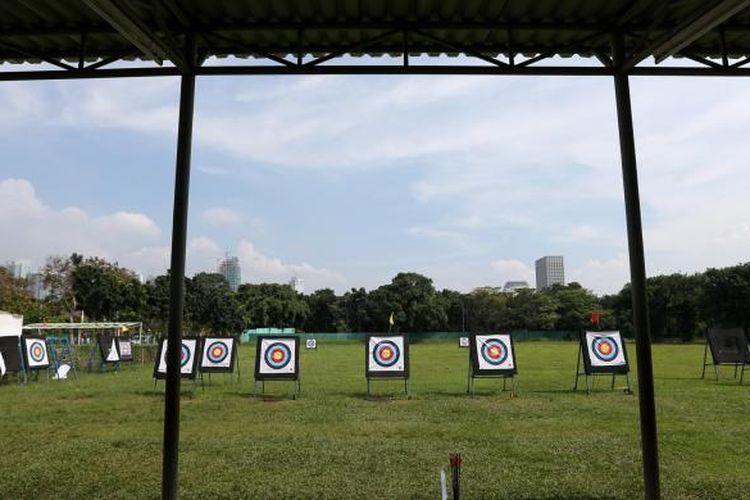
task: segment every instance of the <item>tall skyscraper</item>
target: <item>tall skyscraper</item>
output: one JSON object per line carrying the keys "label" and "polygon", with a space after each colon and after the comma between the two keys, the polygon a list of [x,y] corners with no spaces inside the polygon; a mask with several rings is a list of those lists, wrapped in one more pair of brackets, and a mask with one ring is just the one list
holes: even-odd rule
{"label": "tall skyscraper", "polygon": [[295,276],[290,279],[289,283],[288,283],[290,287],[296,291],[297,293],[304,294],[304,279]]}
{"label": "tall skyscraper", "polygon": [[26,278],[31,270],[29,261],[8,261],[4,266],[13,277],[18,278]]}
{"label": "tall skyscraper", "polygon": [[239,259],[235,256],[230,256],[228,253],[220,263],[219,268],[219,273],[222,274],[228,283],[231,290],[236,292],[241,282],[241,273]]}
{"label": "tall skyscraper", "polygon": [[556,284],[565,285],[563,256],[545,256],[535,261],[536,277],[536,284],[537,290],[548,288]]}

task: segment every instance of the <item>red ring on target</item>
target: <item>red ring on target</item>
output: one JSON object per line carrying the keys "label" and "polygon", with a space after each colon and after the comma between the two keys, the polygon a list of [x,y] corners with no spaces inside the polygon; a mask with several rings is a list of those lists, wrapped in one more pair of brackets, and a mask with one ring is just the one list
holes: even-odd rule
{"label": "red ring on target", "polygon": [[483,341],[480,350],[483,359],[488,363],[495,366],[503,364],[508,357],[509,350],[505,343],[499,339],[490,339],[486,341]]}
{"label": "red ring on target", "polygon": [[210,345],[208,350],[207,355],[208,360],[212,363],[220,363],[226,359],[229,354],[229,348],[224,342],[220,341],[216,341]]}
{"label": "red ring on target", "polygon": [[45,350],[42,342],[37,340],[32,343],[29,349],[31,360],[37,363],[40,363],[44,361],[45,354]]}
{"label": "red ring on target", "polygon": [[382,367],[387,368],[396,364],[400,358],[400,350],[395,342],[389,340],[385,340],[376,344],[373,350],[373,358],[376,364]]}

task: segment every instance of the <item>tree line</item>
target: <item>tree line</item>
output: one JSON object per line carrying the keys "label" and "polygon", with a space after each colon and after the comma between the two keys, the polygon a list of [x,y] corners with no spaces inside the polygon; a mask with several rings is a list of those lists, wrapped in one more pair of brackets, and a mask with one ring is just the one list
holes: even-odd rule
{"label": "tree line", "polygon": [[[222,275],[203,272],[185,280],[185,327],[192,332],[236,334],[248,328],[271,327],[290,327],[309,332],[380,332],[389,330],[391,314],[394,320],[393,330],[404,332],[454,331],[479,332],[522,329],[575,331],[594,327],[620,330],[627,336],[633,336],[630,286],[626,284],[619,293],[599,297],[576,282],[543,290],[523,289],[507,292],[495,287],[480,287],[466,293],[445,289],[437,291],[430,278],[414,272],[399,273],[388,283],[371,291],[355,287],[339,296],[332,289],[322,289],[306,295],[300,294],[287,285],[270,283],[244,284],[234,293]],[[169,275],[161,275],[143,284],[131,270],[99,258],[74,254],[68,257],[51,256],[41,272],[49,295],[42,300],[35,300],[29,291],[27,280],[14,278],[6,269],[0,267],[0,309],[24,315],[26,322],[126,321],[140,320],[153,332],[165,332],[169,302]],[[717,324],[729,326],[750,325],[750,263],[719,269],[709,269],[702,273],[660,275],[646,280],[653,339],[676,338],[689,340],[699,336],[706,327]],[[592,312],[598,312],[599,325],[591,325]]]}

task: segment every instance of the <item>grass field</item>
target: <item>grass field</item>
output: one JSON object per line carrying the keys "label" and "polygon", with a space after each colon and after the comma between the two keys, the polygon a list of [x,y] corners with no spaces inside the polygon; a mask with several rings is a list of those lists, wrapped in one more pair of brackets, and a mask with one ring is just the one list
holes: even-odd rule
{"label": "grass field", "polygon": [[[454,343],[424,343],[411,346],[412,400],[364,401],[363,344],[319,343],[319,350],[301,352],[302,399],[295,401],[282,398],[292,390],[289,382],[267,383],[266,390],[279,397],[267,400],[251,400],[254,347],[243,346],[240,352],[242,375],[240,384],[231,384],[226,376],[215,376],[204,392],[183,381],[180,470],[181,498],[439,498],[439,468],[448,469],[448,453],[459,450],[464,456],[462,491],[464,498],[634,498],[642,496],[637,397],[610,390],[604,378],[599,380],[592,396],[571,392],[576,363],[577,344],[558,342],[526,342],[515,346],[519,370],[517,399],[499,391],[503,382],[481,379],[474,399],[465,394],[467,350],[459,350]],[[113,374],[81,374],[78,381],[36,382],[24,387],[13,383],[0,386],[0,498],[158,498],[160,490],[163,383],[154,394],[150,365],[137,365]],[[667,498],[750,498],[750,385],[738,386],[727,368],[721,381],[699,380],[702,345],[657,345],[654,349],[663,496]],[[400,382],[375,382],[378,392],[399,391]],[[631,362],[634,366],[634,347],[630,345]]]}

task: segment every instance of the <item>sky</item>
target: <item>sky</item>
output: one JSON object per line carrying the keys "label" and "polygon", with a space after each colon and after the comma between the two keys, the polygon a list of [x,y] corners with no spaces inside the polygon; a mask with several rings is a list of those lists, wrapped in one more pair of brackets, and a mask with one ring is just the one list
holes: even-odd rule
{"label": "sky", "polygon": [[[404,270],[431,276],[436,287],[467,291],[479,286],[502,286],[508,279],[534,281],[534,260],[544,255],[564,255],[566,282],[576,281],[599,294],[618,292],[629,279],[626,234],[613,85],[608,77],[410,76],[200,77],[197,82],[192,163],[187,272],[214,271],[226,251],[240,258],[243,282],[286,282],[293,276],[304,278],[306,292],[329,286],[340,293],[352,287],[376,288]],[[75,252],[107,258],[148,277],[166,272],[169,256],[179,84],[176,77],[47,82],[1,82],[0,92],[0,261],[26,261],[38,269],[49,255]],[[691,273],[750,260],[750,173],[746,152],[750,112],[750,88],[744,78],[633,77],[631,83],[648,274]]]}

